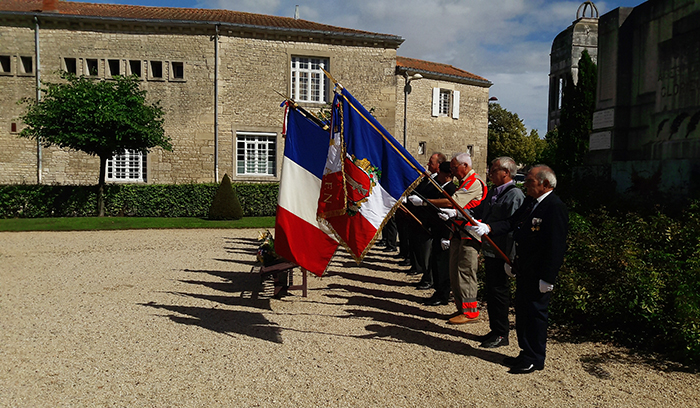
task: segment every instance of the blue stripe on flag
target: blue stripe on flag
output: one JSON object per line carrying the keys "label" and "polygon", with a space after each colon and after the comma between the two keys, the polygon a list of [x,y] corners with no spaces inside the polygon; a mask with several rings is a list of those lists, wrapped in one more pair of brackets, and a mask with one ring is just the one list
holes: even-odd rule
{"label": "blue stripe on flag", "polygon": [[284,155],[320,179],[322,178],[327,157],[330,139],[330,132],[322,129],[315,123],[301,115],[297,110],[289,107],[289,112],[287,124],[287,133],[285,143],[285,150]]}
{"label": "blue stripe on flag", "polygon": [[341,94],[352,104],[354,108],[343,102],[343,108],[345,132],[345,140],[348,153],[353,155],[358,159],[368,159],[373,166],[381,169],[381,175],[380,182],[384,190],[388,192],[397,201],[405,191],[410,186],[420,177],[424,168],[401,145],[344,87]]}

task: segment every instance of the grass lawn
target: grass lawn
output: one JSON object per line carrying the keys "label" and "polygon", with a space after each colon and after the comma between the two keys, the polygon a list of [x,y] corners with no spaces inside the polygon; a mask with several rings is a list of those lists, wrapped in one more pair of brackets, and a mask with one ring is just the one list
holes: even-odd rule
{"label": "grass lawn", "polygon": [[274,228],[275,217],[245,217],[240,220],[228,221],[215,221],[198,218],[168,218],[146,217],[63,217],[65,218],[0,219],[0,231],[67,231],[100,230],[142,229],[211,228]]}

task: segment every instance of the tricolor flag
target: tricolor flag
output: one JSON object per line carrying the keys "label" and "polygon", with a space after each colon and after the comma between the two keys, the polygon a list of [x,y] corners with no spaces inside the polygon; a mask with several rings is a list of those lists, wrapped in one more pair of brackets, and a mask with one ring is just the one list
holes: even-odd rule
{"label": "tricolor flag", "polygon": [[323,274],[338,246],[337,240],[322,229],[317,219],[317,209],[330,136],[329,132],[305,117],[295,109],[288,107],[286,119],[286,137],[275,229],[275,253],[319,276]]}
{"label": "tricolor flag", "polygon": [[407,191],[411,191],[420,180],[423,168],[346,89],[341,88],[340,93],[335,96],[332,109],[331,136],[328,144],[326,166],[322,180],[322,185],[317,214],[333,231],[335,235],[359,263],[376,239],[386,221],[394,212]]}

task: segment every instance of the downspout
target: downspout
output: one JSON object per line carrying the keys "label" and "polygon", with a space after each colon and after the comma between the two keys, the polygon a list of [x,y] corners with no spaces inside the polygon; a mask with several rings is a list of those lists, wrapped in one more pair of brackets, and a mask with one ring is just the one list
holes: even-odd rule
{"label": "downspout", "polygon": [[[41,88],[40,65],[39,31],[39,21],[37,16],[34,17],[35,27],[35,51],[36,97],[37,103],[39,103],[41,99]],[[42,184],[42,172],[43,174],[42,165],[42,142],[40,136],[37,139],[37,184]]]}
{"label": "downspout", "polygon": [[218,110],[218,80],[219,58],[218,54],[219,42],[219,23],[215,27],[216,32],[214,37],[215,49],[214,95],[214,155],[215,177],[215,182],[219,183],[219,165],[218,161],[219,139]]}

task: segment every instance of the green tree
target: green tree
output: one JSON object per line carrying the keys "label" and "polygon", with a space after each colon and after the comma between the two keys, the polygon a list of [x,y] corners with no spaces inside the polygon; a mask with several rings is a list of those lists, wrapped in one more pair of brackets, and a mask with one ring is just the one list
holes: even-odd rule
{"label": "green tree", "polygon": [[163,131],[163,111],[158,102],[151,104],[146,103],[146,91],[140,89],[137,77],[114,77],[114,80],[98,81],[84,77],[64,74],[65,83],[46,83],[43,96],[39,102],[28,99],[22,101],[29,105],[25,114],[20,119],[28,126],[20,133],[20,137],[38,140],[46,147],[53,145],[87,153],[100,158],[100,171],[97,196],[97,214],[104,217],[104,194],[107,160],[117,154],[122,154],[128,149],[135,150],[145,154],[153,147],[159,146],[166,150],[172,150],[170,139]]}
{"label": "green tree", "polygon": [[533,130],[528,134],[526,127],[516,113],[512,113],[507,110],[496,103],[489,104],[488,147],[488,152],[487,159],[489,163],[498,156],[511,156],[517,163],[530,164],[534,163],[539,156],[545,145],[544,141],[540,139],[537,130]]}
{"label": "green tree", "polygon": [[554,166],[559,172],[570,173],[573,167],[583,164],[584,157],[588,151],[589,138],[592,128],[592,119],[595,106],[597,79],[597,68],[587,51],[584,50],[578,64],[577,84],[573,83],[571,75],[568,79],[562,97],[562,105],[560,123],[558,130],[558,138],[556,148],[556,162]]}

